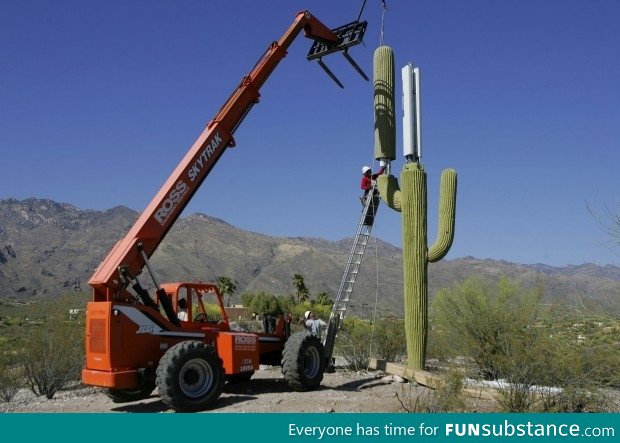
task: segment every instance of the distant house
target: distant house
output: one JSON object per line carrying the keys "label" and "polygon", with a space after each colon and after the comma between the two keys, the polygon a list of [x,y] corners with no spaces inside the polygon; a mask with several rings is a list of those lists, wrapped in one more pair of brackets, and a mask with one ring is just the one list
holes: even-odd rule
{"label": "distant house", "polygon": [[230,321],[240,320],[244,318],[250,318],[252,313],[249,307],[245,307],[242,305],[234,305],[231,307],[225,307],[226,313]]}
{"label": "distant house", "polygon": [[72,319],[77,319],[79,315],[83,314],[87,310],[83,309],[69,309],[69,318]]}

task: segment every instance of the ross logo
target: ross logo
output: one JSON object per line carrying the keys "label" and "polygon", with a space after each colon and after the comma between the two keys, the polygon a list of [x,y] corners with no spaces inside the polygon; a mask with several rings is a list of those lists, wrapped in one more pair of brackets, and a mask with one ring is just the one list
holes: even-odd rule
{"label": "ross logo", "polygon": [[257,336],[251,335],[239,335],[235,336],[235,344],[248,345],[256,345],[257,341]]}
{"label": "ross logo", "polygon": [[157,221],[163,226],[166,222],[171,213],[178,205],[183,196],[187,193],[189,189],[187,185],[184,181],[180,180],[172,190],[162,204],[162,205],[156,212],[154,216]]}

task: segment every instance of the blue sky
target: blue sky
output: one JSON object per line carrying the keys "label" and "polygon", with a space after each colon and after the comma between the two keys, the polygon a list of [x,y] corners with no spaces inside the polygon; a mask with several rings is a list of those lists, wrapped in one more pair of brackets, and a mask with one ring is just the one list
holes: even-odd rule
{"label": "blue sky", "polygon": [[[620,264],[618,252],[587,206],[601,213],[606,206],[620,214],[619,182],[620,105],[619,4],[616,0],[408,1],[387,0],[383,41],[394,49],[396,70],[410,62],[422,69],[423,164],[428,174],[429,244],[435,237],[439,176],[444,168],[456,168],[459,180],[455,242],[447,258],[469,256],[556,265],[585,263]],[[300,10],[307,9],[331,28],[356,19],[362,0],[201,1],[1,1],[0,30],[0,198],[48,198],[84,209],[104,210],[121,204],[142,211],[209,121],[273,40],[278,40]],[[309,236],[335,240],[354,235],[360,209],[358,198],[362,164],[373,164],[373,83],[364,81],[338,53],[324,59],[346,87],[340,90],[317,64],[305,60],[311,42],[300,36],[262,89],[261,98],[236,133],[237,147],[227,151],[183,214],[203,212],[248,230],[275,236]],[[372,78],[372,53],[380,43],[381,1],[368,0],[362,18],[369,22],[364,44],[351,49],[350,54]],[[398,246],[402,245],[400,214],[382,206],[373,235]],[[400,83],[397,87],[398,158],[391,167],[397,176],[401,169]]]}

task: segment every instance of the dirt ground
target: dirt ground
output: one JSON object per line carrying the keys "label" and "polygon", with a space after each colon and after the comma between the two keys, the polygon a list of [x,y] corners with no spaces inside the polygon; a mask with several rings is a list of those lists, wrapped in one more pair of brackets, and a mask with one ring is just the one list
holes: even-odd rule
{"label": "dirt ground", "polygon": [[[326,373],[321,386],[318,390],[303,393],[292,391],[284,381],[280,368],[265,366],[255,373],[249,382],[226,385],[220,398],[208,412],[212,413],[275,412],[424,412],[424,408],[432,407],[434,391],[424,387],[411,384],[399,378],[380,371],[366,371],[354,372],[339,368],[333,373]],[[0,412],[57,412],[158,413],[173,412],[159,398],[156,391],[146,400],[120,404],[113,403],[100,389],[79,386],[74,388],[57,392],[53,399],[49,400],[44,397],[37,397],[30,391],[22,388],[9,403],[0,403]],[[493,401],[467,398],[467,412],[488,412],[497,409]]]}

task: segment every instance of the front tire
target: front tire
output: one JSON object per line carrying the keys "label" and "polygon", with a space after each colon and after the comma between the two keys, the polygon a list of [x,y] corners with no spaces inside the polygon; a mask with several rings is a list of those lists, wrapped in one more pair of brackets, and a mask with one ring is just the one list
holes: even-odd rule
{"label": "front tire", "polygon": [[293,390],[300,391],[305,391],[317,388],[322,381],[325,368],[323,346],[318,337],[311,335],[306,331],[302,331],[291,335],[285,344],[282,359],[282,369],[284,377],[288,384]]}
{"label": "front tire", "polygon": [[219,397],[223,390],[225,380],[222,362],[214,348],[199,341],[184,341],[173,346],[164,354],[159,363],[156,382],[162,401],[177,412],[193,412],[209,408]]}

